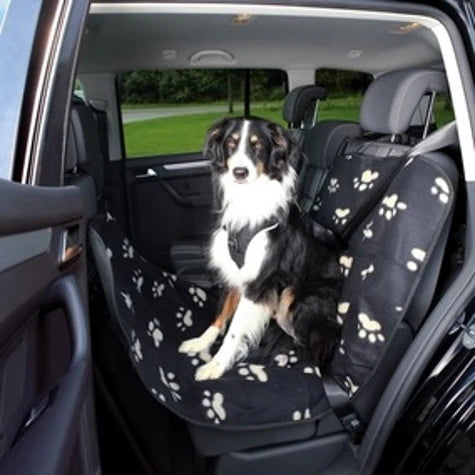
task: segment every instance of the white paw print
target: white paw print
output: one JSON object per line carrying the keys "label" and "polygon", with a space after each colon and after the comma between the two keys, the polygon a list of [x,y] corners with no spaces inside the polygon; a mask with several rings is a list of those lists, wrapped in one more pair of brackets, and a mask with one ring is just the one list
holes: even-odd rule
{"label": "white paw print", "polygon": [[310,409],[308,408],[303,411],[302,412],[297,410],[293,412],[292,416],[292,420],[297,421],[304,419],[310,419],[311,417]]}
{"label": "white paw print", "polygon": [[351,160],[353,159],[353,155],[351,154],[345,154],[344,157],[346,160]]}
{"label": "white paw print", "polygon": [[219,424],[226,419],[226,412],[223,405],[224,401],[223,394],[217,392],[213,394],[208,390],[204,390],[203,395],[202,404],[205,409],[206,407],[206,415],[210,420],[216,424]]}
{"label": "white paw print", "polygon": [[318,377],[321,377],[321,373],[320,370],[318,366],[307,366],[303,368],[303,373],[305,374],[314,375]]}
{"label": "white paw print", "polygon": [[106,248],[106,254],[109,260],[113,257],[113,253],[111,249],[110,248]]}
{"label": "white paw print", "polygon": [[131,335],[132,344],[131,345],[131,350],[134,358],[136,362],[142,361],[143,357],[143,356],[141,348],[141,343],[136,334],[134,330],[132,330]]}
{"label": "white paw print", "polygon": [[345,355],[346,351],[344,345],[345,345],[345,341],[342,337],[338,345],[338,351],[341,355]]}
{"label": "white paw print", "polygon": [[337,178],[331,178],[330,180],[327,188],[329,193],[331,194],[336,192],[340,187],[340,186],[339,182]]}
{"label": "white paw print", "polygon": [[419,266],[424,260],[426,255],[425,251],[419,248],[412,248],[411,253],[413,260],[412,259],[408,261],[406,265],[408,269],[412,272],[416,272],[419,268]]}
{"label": "white paw print", "polygon": [[339,263],[341,267],[341,271],[345,277],[349,277],[348,276],[352,267],[353,261],[353,257],[344,255],[341,255],[339,259]]}
{"label": "white paw print", "polygon": [[397,212],[401,210],[407,210],[407,205],[403,202],[398,200],[398,194],[392,194],[392,195],[384,197],[381,207],[379,210],[379,215],[385,217],[389,221],[396,216]]}
{"label": "white paw print", "polygon": [[163,292],[165,288],[165,284],[161,283],[160,285],[157,281],[154,281],[152,285],[152,292],[153,298],[162,297]]}
{"label": "white paw print", "polygon": [[381,332],[382,328],[379,322],[370,318],[366,313],[358,313],[358,337],[362,339],[366,339],[373,344],[377,342],[385,342],[385,337]]}
{"label": "white paw print", "polygon": [[447,204],[449,200],[450,190],[448,183],[441,177],[439,177],[434,180],[434,184],[431,188],[431,194],[438,196],[440,203]]}
{"label": "white paw print", "polygon": [[246,380],[253,381],[268,382],[268,377],[263,365],[240,363],[238,371],[239,375],[243,376]]}
{"label": "white paw print", "polygon": [[337,322],[339,325],[343,325],[344,322],[344,318],[348,312],[350,307],[350,303],[348,302],[340,302],[337,307],[337,314],[336,318]]}
{"label": "white paw print", "polygon": [[135,312],[132,299],[131,298],[129,294],[122,292],[121,291],[121,296],[122,296],[127,307],[127,308],[133,312]]}
{"label": "white paw print", "polygon": [[177,328],[181,330],[181,331],[185,331],[185,330],[193,325],[192,315],[192,311],[188,309],[186,312],[184,307],[179,307],[178,311],[175,315],[178,320],[177,324]]}
{"label": "white paw print", "polygon": [[372,238],[374,234],[372,228],[374,221],[369,221],[371,222],[367,223],[363,230],[363,240],[366,239],[370,239]]}
{"label": "white paw print", "polygon": [[333,217],[332,215],[332,219],[336,225],[345,225],[348,220],[349,215],[350,213],[350,209],[348,208],[343,209],[341,208],[336,208]]}
{"label": "white paw print", "polygon": [[312,208],[314,211],[318,211],[321,207],[322,205],[322,201],[319,195],[315,200],[313,204]]}
{"label": "white paw print", "polygon": [[133,259],[134,255],[134,249],[129,240],[127,239],[129,238],[124,238],[122,245],[123,257],[127,259],[128,258]]}
{"label": "white paw print", "polygon": [[281,354],[277,354],[274,358],[274,359],[279,367],[282,367],[291,368],[294,364],[298,362],[298,359],[296,355],[294,350],[290,350],[287,355],[283,353]]}
{"label": "white paw print", "polygon": [[162,271],[162,273],[163,277],[167,280],[168,284],[172,287],[174,287],[174,282],[176,282],[177,278],[177,276],[173,274],[169,273],[165,271]]}
{"label": "white paw print", "polygon": [[343,382],[348,391],[349,396],[351,397],[358,391],[359,387],[360,386],[355,385],[349,376],[346,376],[344,381]]}
{"label": "white paw print", "polygon": [[132,280],[135,286],[138,293],[141,293],[141,290],[144,282],[144,278],[140,269],[137,269],[133,271]]}
{"label": "white paw print", "polygon": [[159,367],[159,371],[160,377],[162,382],[169,391],[174,401],[182,400],[179,392],[180,388],[179,384],[174,381],[175,377],[174,373],[170,372],[166,373],[166,375],[162,367]]}
{"label": "white paw print", "polygon": [[367,276],[372,273],[374,272],[375,268],[373,264],[370,264],[367,268],[362,270],[361,272],[362,280],[366,280]]}
{"label": "white paw print", "polygon": [[193,352],[187,353],[187,356],[191,357],[191,364],[196,367],[202,363],[206,363],[210,361],[212,358],[211,354],[209,353],[209,349],[205,349],[197,353]]}
{"label": "white paw print", "polygon": [[361,177],[357,177],[353,178],[353,187],[359,191],[365,191],[370,189],[374,186],[374,182],[376,181],[379,176],[379,172],[373,172],[370,170],[365,170],[361,175]]}
{"label": "white paw print", "polygon": [[162,393],[158,393],[158,392],[155,388],[151,388],[151,391],[154,396],[158,398],[161,402],[165,403],[166,402],[166,398],[165,397]]}
{"label": "white paw print", "polygon": [[112,222],[117,220],[108,212],[106,212],[106,222]]}
{"label": "white paw print", "polygon": [[153,338],[155,347],[159,347],[164,338],[162,330],[160,329],[160,325],[159,321],[155,318],[153,320],[149,321],[148,326],[147,334],[151,337]]}
{"label": "white paw print", "polygon": [[203,307],[205,302],[207,298],[206,294],[201,288],[197,287],[189,287],[189,292],[192,296],[193,301],[200,307]]}

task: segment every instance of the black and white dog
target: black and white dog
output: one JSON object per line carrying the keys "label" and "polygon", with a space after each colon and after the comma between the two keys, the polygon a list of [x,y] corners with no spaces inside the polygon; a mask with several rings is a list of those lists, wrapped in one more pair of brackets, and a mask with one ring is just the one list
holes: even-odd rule
{"label": "black and white dog", "polygon": [[211,361],[197,369],[196,380],[217,379],[238,360],[246,357],[251,349],[259,346],[271,319],[275,319],[279,333],[284,332],[294,345],[306,348],[317,364],[322,364],[329,358],[339,337],[339,327],[336,321],[336,311],[341,282],[337,250],[331,243],[320,240],[306,232],[295,198],[297,176],[295,167],[301,153],[282,127],[261,119],[241,119],[231,118],[221,120],[210,129],[207,136],[204,154],[211,161],[217,196],[221,208],[217,228],[213,235],[210,250],[210,263],[219,273],[227,289],[220,312],[213,323],[201,336],[183,342],[178,351],[185,353],[207,351],[225,329],[228,321],[232,318],[228,331],[219,350]]}

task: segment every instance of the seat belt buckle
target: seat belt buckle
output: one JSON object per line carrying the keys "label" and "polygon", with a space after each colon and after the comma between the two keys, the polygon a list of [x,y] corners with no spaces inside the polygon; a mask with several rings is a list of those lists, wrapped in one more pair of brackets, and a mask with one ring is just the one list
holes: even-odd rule
{"label": "seat belt buckle", "polygon": [[358,445],[360,444],[366,429],[366,424],[355,411],[340,418],[340,422],[341,422],[344,428],[348,433],[353,444]]}

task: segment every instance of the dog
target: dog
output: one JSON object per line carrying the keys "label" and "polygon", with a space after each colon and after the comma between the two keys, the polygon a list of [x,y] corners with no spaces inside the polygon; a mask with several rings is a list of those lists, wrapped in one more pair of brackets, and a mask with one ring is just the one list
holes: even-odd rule
{"label": "dog", "polygon": [[[300,158],[300,150],[285,130],[277,124],[258,118],[225,118],[218,122],[208,131],[203,155],[211,162],[213,182],[219,208],[217,225],[212,237],[209,253],[211,267],[217,271],[226,289],[225,295],[217,317],[201,336],[183,342],[178,349],[183,353],[208,351],[229,323],[229,328],[218,351],[210,361],[197,369],[195,380],[218,379],[238,361],[245,358],[253,348],[258,347],[271,320],[275,329],[296,347],[305,348],[316,364],[324,364],[330,357],[339,338],[340,328],[336,320],[336,311],[342,278],[338,262],[338,247],[329,240],[319,238],[308,232],[295,198],[297,182],[296,166]],[[281,338],[273,336],[271,347]]]}

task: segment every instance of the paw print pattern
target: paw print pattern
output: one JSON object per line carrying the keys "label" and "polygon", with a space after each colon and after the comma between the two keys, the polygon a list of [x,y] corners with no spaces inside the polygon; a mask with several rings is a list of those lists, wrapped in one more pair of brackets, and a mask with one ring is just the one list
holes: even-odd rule
{"label": "paw print pattern", "polygon": [[165,271],[162,271],[162,273],[163,277],[167,280],[168,284],[172,287],[174,287],[174,283],[176,282],[177,278],[177,276],[173,274],[169,273]]}
{"label": "paw print pattern", "polygon": [[179,307],[178,311],[175,315],[178,320],[177,324],[177,328],[181,330],[181,331],[185,331],[185,330],[193,325],[192,315],[192,311],[188,309],[186,311],[184,307]]}
{"label": "paw print pattern", "polygon": [[379,176],[379,172],[373,172],[370,170],[365,170],[360,177],[353,178],[353,185],[355,189],[362,192],[370,189],[374,186],[374,182],[376,181]]}
{"label": "paw print pattern", "polygon": [[311,416],[310,409],[308,408],[303,411],[302,412],[297,410],[293,412],[292,416],[292,420],[294,421],[298,421],[304,419],[310,419]]}
{"label": "paw print pattern", "polygon": [[321,207],[322,205],[322,201],[320,196],[318,196],[315,200],[313,204],[312,208],[314,211],[318,211]]}
{"label": "paw print pattern", "polygon": [[340,208],[336,208],[333,217],[332,215],[332,219],[336,225],[344,225],[347,223],[350,212],[350,208],[343,208],[345,209]]}
{"label": "paw print pattern", "polygon": [[346,354],[345,345],[345,341],[342,337],[338,345],[338,351],[341,355],[345,355]]}
{"label": "paw print pattern", "polygon": [[132,354],[134,358],[137,363],[142,360],[143,360],[143,356],[142,352],[141,343],[136,334],[134,330],[132,330],[131,335],[131,342],[132,340],[131,348]]}
{"label": "paw print pattern", "polygon": [[141,269],[137,269],[133,271],[132,280],[135,286],[138,293],[141,293],[141,291],[144,281],[144,277],[143,277]]}
{"label": "paw print pattern", "polygon": [[156,281],[154,281],[152,285],[152,294],[153,298],[155,298],[162,297],[164,289],[165,289],[165,284],[163,283],[160,284]]}
{"label": "paw print pattern", "polygon": [[370,318],[366,313],[358,313],[358,337],[362,339],[366,339],[373,344],[377,342],[385,342],[385,337],[381,332],[382,328],[379,322]]}
{"label": "paw print pattern", "polygon": [[337,322],[339,325],[343,325],[344,322],[344,318],[348,312],[350,307],[350,303],[348,302],[340,302],[337,307],[337,314],[336,318]]}
{"label": "paw print pattern", "polygon": [[153,320],[149,321],[148,326],[147,334],[153,339],[155,347],[157,348],[159,347],[161,342],[163,341],[164,337],[162,330],[161,330],[159,321],[155,318]]}
{"label": "paw print pattern", "polygon": [[359,387],[360,386],[355,385],[349,376],[346,376],[343,382],[348,392],[348,395],[351,397],[358,391]]}
{"label": "paw print pattern", "polygon": [[106,212],[106,221],[107,223],[112,222],[117,220],[108,212]]}
{"label": "paw print pattern", "polygon": [[191,357],[191,364],[196,367],[202,363],[206,363],[210,361],[212,358],[211,354],[209,353],[209,349],[205,349],[198,353],[191,352],[186,354],[188,355],[187,356]]}
{"label": "paw print pattern", "polygon": [[331,178],[330,180],[327,188],[329,193],[331,194],[337,192],[337,190],[341,187],[337,178]]}
{"label": "paw print pattern", "polygon": [[296,355],[294,350],[290,350],[287,355],[286,353],[277,354],[274,358],[274,359],[279,367],[283,367],[290,368],[299,361]]}
{"label": "paw print pattern", "polygon": [[238,374],[246,378],[246,380],[253,381],[267,382],[268,378],[267,374],[263,365],[250,364],[248,365],[245,363],[240,363],[239,365]]}
{"label": "paw print pattern", "polygon": [[353,261],[353,257],[344,255],[341,255],[339,259],[339,263],[341,267],[341,271],[344,276],[344,277],[348,277],[349,274],[352,267]]}
{"label": "paw print pattern", "polygon": [[321,378],[321,374],[320,370],[318,366],[307,366],[303,368],[303,373],[306,374],[310,375],[314,375]]}
{"label": "paw print pattern", "polygon": [[372,228],[374,221],[369,221],[371,222],[367,223],[363,230],[363,240],[368,239],[372,239],[372,238],[374,234]]}
{"label": "paw print pattern", "polygon": [[134,249],[130,242],[128,238],[124,238],[122,245],[123,257],[125,259],[133,259],[134,257]]}
{"label": "paw print pattern", "polygon": [[113,257],[113,253],[111,249],[110,248],[106,248],[106,254],[109,260]]}
{"label": "paw print pattern", "polygon": [[362,270],[361,273],[362,279],[363,281],[366,280],[367,276],[372,273],[374,272],[375,268],[373,264],[370,264],[367,268]]}
{"label": "paw print pattern", "polygon": [[444,204],[447,204],[449,200],[450,190],[448,183],[441,177],[439,177],[434,180],[434,184],[431,188],[431,194],[437,196],[440,202]]}
{"label": "paw print pattern", "polygon": [[165,387],[169,390],[170,394],[175,402],[182,399],[179,393],[180,388],[179,384],[174,381],[175,377],[174,373],[170,372],[166,373],[165,372],[162,367],[159,367],[159,372],[161,380]]}
{"label": "paw print pattern", "polygon": [[122,298],[123,296],[124,302],[129,310],[131,310],[134,314],[135,312],[133,302],[129,294],[122,292],[121,293]]}
{"label": "paw print pattern", "polygon": [[151,388],[151,391],[153,395],[157,398],[163,403],[167,402],[165,397],[162,393],[158,393],[158,392],[155,388]]}
{"label": "paw print pattern", "polygon": [[419,266],[424,260],[426,255],[425,251],[419,248],[413,248],[411,251],[411,255],[413,259],[409,260],[406,265],[408,269],[412,272],[416,272],[419,268]]}
{"label": "paw print pattern", "polygon": [[344,157],[346,160],[351,160],[353,159],[353,155],[351,154],[345,154]]}
{"label": "paw print pattern", "polygon": [[205,409],[206,407],[206,416],[213,422],[218,425],[226,419],[226,412],[223,405],[224,401],[224,398],[222,393],[217,392],[213,394],[208,390],[204,390],[203,395],[202,404]]}
{"label": "paw print pattern", "polygon": [[206,294],[201,288],[192,286],[194,287],[189,287],[189,292],[192,297],[193,300],[199,307],[203,307],[205,302],[207,298]]}
{"label": "paw print pattern", "polygon": [[381,207],[379,210],[379,215],[385,217],[385,219],[389,221],[393,219],[399,211],[407,210],[407,205],[403,202],[399,200],[398,194],[392,194],[392,195],[384,197]]}

